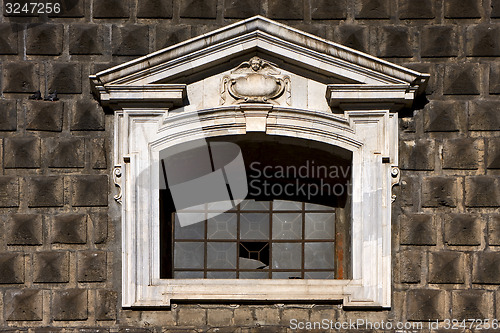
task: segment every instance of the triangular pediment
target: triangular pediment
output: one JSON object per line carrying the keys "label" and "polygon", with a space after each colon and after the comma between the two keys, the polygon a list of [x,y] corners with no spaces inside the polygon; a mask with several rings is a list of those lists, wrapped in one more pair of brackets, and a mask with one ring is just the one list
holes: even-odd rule
{"label": "triangular pediment", "polygon": [[[229,72],[243,62],[254,56],[276,63],[288,72],[296,72],[305,77],[314,78],[328,86],[337,85],[351,88],[358,85],[396,87],[406,87],[406,92],[411,92],[411,100],[425,88],[429,75],[420,73],[318,37],[260,16],[255,16],[139,58],[101,72],[91,76],[93,87],[98,96],[104,103],[113,99],[110,95],[110,90],[121,91],[121,95],[131,92],[129,88],[142,88],[142,96],[149,95],[153,99],[162,94],[172,95],[172,89],[178,88],[177,93],[182,90],[182,86],[218,72]],[[179,104],[179,97],[173,98],[175,104]],[[145,92],[144,87],[148,87],[154,90]]]}

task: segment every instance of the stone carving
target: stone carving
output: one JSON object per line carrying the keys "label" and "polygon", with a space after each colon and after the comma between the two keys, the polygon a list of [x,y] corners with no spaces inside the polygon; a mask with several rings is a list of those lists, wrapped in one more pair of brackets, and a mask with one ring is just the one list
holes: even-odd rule
{"label": "stone carving", "polygon": [[262,103],[281,104],[283,102],[290,106],[290,80],[289,76],[281,75],[275,64],[255,56],[248,61],[243,62],[228,75],[224,76],[222,80],[221,99],[221,104]]}
{"label": "stone carving", "polygon": [[[391,188],[395,187],[393,186],[398,186],[400,183],[400,169],[396,166],[392,166],[391,171],[392,180],[391,181]],[[391,203],[393,203],[396,199],[397,196],[394,194],[392,194],[391,199]]]}
{"label": "stone carving", "polygon": [[113,170],[113,179],[115,186],[119,188],[119,192],[118,194],[114,196],[114,198],[117,202],[121,204],[122,202],[122,177],[121,179],[122,174],[121,167],[120,165],[116,165]]}

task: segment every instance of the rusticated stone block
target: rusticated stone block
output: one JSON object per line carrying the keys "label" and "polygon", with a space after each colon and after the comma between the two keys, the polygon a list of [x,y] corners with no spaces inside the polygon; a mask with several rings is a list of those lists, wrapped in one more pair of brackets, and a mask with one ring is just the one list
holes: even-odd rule
{"label": "rusticated stone block", "polygon": [[79,100],[75,102],[72,112],[71,127],[71,131],[85,131],[104,130],[105,128],[104,112],[97,102],[89,100],[83,99],[85,100]]}
{"label": "rusticated stone block", "polygon": [[396,186],[393,190],[397,197],[398,202],[400,202],[402,206],[414,206],[415,196],[414,194],[418,193],[416,188],[419,187],[419,182],[418,178],[409,176],[402,176],[399,186]]}
{"label": "rusticated stone block", "polygon": [[500,246],[500,215],[493,215],[489,217],[488,230],[488,244],[491,245],[496,246]]}
{"label": "rusticated stone block", "polygon": [[459,131],[466,118],[466,105],[467,104],[453,101],[432,101],[424,111],[424,130],[427,132],[450,132]]}
{"label": "rusticated stone block", "polygon": [[247,18],[256,15],[263,14],[262,3],[258,1],[236,0],[225,0],[224,5],[224,17],[229,18]]}
{"label": "rusticated stone block", "polygon": [[109,149],[108,148],[108,144],[106,140],[102,138],[91,139],[91,165],[93,169],[107,169],[107,158]]}
{"label": "rusticated stone block", "polygon": [[449,95],[476,95],[480,93],[480,68],[478,64],[466,64],[464,63],[459,65],[447,65],[445,69],[444,78],[444,94]]}
{"label": "rusticated stone block", "polygon": [[19,289],[14,289],[5,291],[4,305],[5,307],[5,317],[7,321],[39,321],[43,319],[43,298],[41,290]]}
{"label": "rusticated stone block", "polygon": [[391,26],[387,27],[384,27],[379,30],[379,40],[378,55],[382,57],[412,57],[413,54],[412,49],[410,36],[408,28],[404,26]]}
{"label": "rusticated stone block", "polygon": [[491,63],[490,65],[489,80],[489,93],[492,94],[500,94],[500,64],[496,63]]}
{"label": "rusticated stone block", "polygon": [[22,93],[32,93],[39,89],[39,84],[37,72],[37,67],[34,63],[26,62],[21,62],[17,63],[3,63],[3,92]]}
{"label": "rusticated stone block", "polygon": [[479,284],[500,284],[500,252],[479,252],[474,254],[473,263],[473,273],[472,282]]}
{"label": "rusticated stone block", "polygon": [[442,206],[455,207],[457,202],[458,194],[457,182],[456,178],[448,177],[426,177],[423,179],[422,196],[422,207],[437,207]]}
{"label": "rusticated stone block", "polygon": [[171,18],[173,10],[173,0],[142,0],[137,3],[138,8],[137,11],[137,18]]}
{"label": "rusticated stone block", "polygon": [[481,11],[480,7],[481,1],[475,0],[444,0],[444,12],[445,18],[481,18]]}
{"label": "rusticated stone block", "polygon": [[212,19],[216,19],[216,12],[217,0],[192,0],[190,1],[181,1],[180,16],[183,18],[193,18]]}
{"label": "rusticated stone block", "polygon": [[178,325],[185,326],[196,326],[200,327],[206,325],[206,309],[200,308],[183,308],[185,307],[179,309],[178,314]]}
{"label": "rusticated stone block", "polygon": [[47,146],[48,152],[47,158],[49,167],[54,168],[84,168],[85,147],[83,138],[73,138],[49,138],[45,140]]}
{"label": "rusticated stone block", "polygon": [[112,49],[113,55],[133,56],[146,55],[149,51],[149,26],[131,25],[120,27],[113,25],[112,30]]}
{"label": "rusticated stone block", "polygon": [[390,16],[389,4],[387,0],[356,0],[356,18],[361,19],[388,19]]}
{"label": "rusticated stone block", "polygon": [[420,289],[414,289],[407,292],[407,320],[421,321],[436,320],[447,318],[445,306],[445,290]]}
{"label": "rusticated stone block", "polygon": [[466,54],[469,56],[477,56],[481,57],[494,56],[500,56],[500,41],[498,37],[500,34],[500,27],[493,25],[477,25],[475,26],[470,26],[467,28],[466,41],[467,41],[466,48]]}
{"label": "rusticated stone block", "polygon": [[59,321],[63,321],[86,320],[88,317],[88,301],[87,290],[75,289],[71,289],[69,290],[64,290],[54,291],[53,302],[52,306],[53,312],[53,316],[54,320]]}
{"label": "rusticated stone block", "polygon": [[107,268],[107,256],[106,252],[102,251],[87,251],[83,252],[78,252],[77,259],[78,266],[77,279],[80,282],[101,282],[106,280],[107,276],[106,272]]}
{"label": "rusticated stone block", "polygon": [[100,212],[102,213],[92,213],[90,216],[91,221],[93,225],[94,239],[94,243],[99,244],[105,243],[107,239],[108,233],[108,214],[104,212]]}
{"label": "rusticated stone block", "polygon": [[116,320],[117,311],[117,301],[118,297],[117,292],[110,290],[97,290],[96,297],[97,298],[96,302],[97,306],[96,313],[96,320]]}
{"label": "rusticated stone block", "polygon": [[128,18],[130,15],[130,0],[93,0],[93,18]]}
{"label": "rusticated stone block", "polygon": [[0,284],[15,284],[24,283],[24,255],[16,253],[5,253],[0,255]]}
{"label": "rusticated stone block", "polygon": [[410,0],[399,0],[399,11],[401,19],[431,19],[435,17],[434,0],[422,0],[418,1]]}
{"label": "rusticated stone block", "polygon": [[71,187],[72,203],[73,206],[107,206],[108,202],[108,177],[105,175],[89,175],[87,176],[76,176],[72,178],[72,189]]}
{"label": "rusticated stone block", "polygon": [[457,138],[459,139],[446,140],[444,141],[443,150],[443,169],[468,169],[470,170],[479,168],[479,153],[483,146],[483,142],[482,140],[466,138]]}
{"label": "rusticated stone block", "polygon": [[421,214],[407,214],[400,217],[400,240],[401,244],[406,245],[436,245],[436,227],[431,215]]}
{"label": "rusticated stone block", "polygon": [[42,216],[33,214],[12,214],[7,221],[7,245],[41,245],[43,241],[42,228]]}
{"label": "rusticated stone block", "polygon": [[467,320],[471,318],[490,318],[492,313],[491,306],[493,303],[493,298],[491,292],[480,290],[456,290],[452,292],[452,318],[460,320]]}
{"label": "rusticated stone block", "polygon": [[18,35],[19,27],[14,23],[0,23],[0,54],[18,54]]}
{"label": "rusticated stone block", "polygon": [[55,13],[49,14],[49,17],[73,17],[77,18],[80,17],[84,17],[85,12],[85,8],[84,7],[85,1],[83,0],[59,0],[58,2],[60,3],[61,9],[59,13]]}
{"label": "rusticated stone block", "polygon": [[399,266],[400,282],[405,283],[420,283],[421,277],[422,255],[420,251],[416,250],[408,250],[400,253],[399,260]]}
{"label": "rusticated stone block", "polygon": [[26,53],[30,55],[59,55],[62,53],[63,35],[63,24],[33,24],[28,26],[26,33]]}
{"label": "rusticated stone block", "polygon": [[478,218],[474,216],[467,214],[452,214],[446,216],[445,221],[445,234],[444,238],[445,242],[449,245],[481,245],[481,235],[480,222]]}
{"label": "rusticated stone block", "polygon": [[498,138],[487,139],[486,158],[486,165],[488,169],[500,169],[500,139]]}
{"label": "rusticated stone block", "polygon": [[500,128],[500,104],[496,101],[475,101],[471,103],[469,110],[469,114],[468,129],[472,131],[498,131]]}
{"label": "rusticated stone block", "polygon": [[63,206],[64,201],[63,194],[63,178],[58,176],[36,176],[28,179],[28,207],[51,207]]}
{"label": "rusticated stone block", "polygon": [[82,68],[80,64],[74,63],[53,63],[51,69],[49,76],[48,87],[50,93],[56,91],[59,93],[78,94],[82,92]]}
{"label": "rusticated stone block", "polygon": [[162,49],[175,44],[179,43],[188,39],[191,37],[191,26],[186,26],[176,25],[174,26],[157,26],[156,31],[156,49]]}
{"label": "rusticated stone block", "polygon": [[27,104],[26,118],[28,130],[43,131],[51,131],[58,132],[62,131],[63,121],[63,102],[59,101],[58,102],[40,101],[29,101]]}
{"label": "rusticated stone block", "polygon": [[298,20],[303,19],[304,15],[304,5],[303,1],[297,0],[271,0],[268,5],[268,14],[270,18],[275,19],[294,19]]}
{"label": "rusticated stone block", "polygon": [[366,52],[368,49],[367,40],[368,42],[368,28],[364,27],[352,25],[341,25],[336,27],[335,33],[337,38],[335,39],[342,45],[361,51]]}
{"label": "rusticated stone block", "polygon": [[429,253],[429,282],[441,284],[441,283],[456,284],[464,283],[465,259],[464,254],[460,252],[450,251],[444,251],[440,252]]}
{"label": "rusticated stone block", "polygon": [[457,28],[454,26],[426,26],[422,29],[421,38],[421,53],[422,57],[453,57],[458,55],[458,39]]}
{"label": "rusticated stone block", "polygon": [[96,54],[98,55],[103,53],[104,49],[104,28],[98,25],[82,24],[73,24],[70,26],[69,37],[69,50],[70,54]]}
{"label": "rusticated stone block", "polygon": [[491,0],[491,18],[500,18],[500,0]]}
{"label": "rusticated stone block", "polygon": [[4,162],[5,168],[39,168],[41,159],[40,140],[39,138],[31,137],[16,137],[14,138],[8,138],[4,139],[4,147],[5,151],[4,156]]}
{"label": "rusticated stone block", "polygon": [[39,283],[62,283],[69,282],[69,252],[39,252],[33,254],[34,282]]}
{"label": "rusticated stone block", "polygon": [[470,177],[466,177],[465,182],[465,205],[468,207],[495,207],[500,206],[500,189],[499,184],[498,177],[490,176],[472,176]]}
{"label": "rusticated stone block", "polygon": [[435,144],[434,140],[421,139],[416,141],[402,141],[400,148],[400,165],[401,169],[410,170],[434,170],[435,160]]}
{"label": "rusticated stone block", "polygon": [[17,177],[7,176],[0,176],[0,207],[15,207],[19,206],[19,182]]}
{"label": "rusticated stone block", "polygon": [[0,131],[15,131],[17,128],[17,114],[16,101],[12,100],[0,100]]}
{"label": "rusticated stone block", "polygon": [[52,224],[52,243],[77,244],[85,244],[87,240],[87,215],[83,214],[61,214],[53,217]]}
{"label": "rusticated stone block", "polygon": [[313,20],[344,19],[347,17],[347,8],[345,0],[311,0],[311,15]]}

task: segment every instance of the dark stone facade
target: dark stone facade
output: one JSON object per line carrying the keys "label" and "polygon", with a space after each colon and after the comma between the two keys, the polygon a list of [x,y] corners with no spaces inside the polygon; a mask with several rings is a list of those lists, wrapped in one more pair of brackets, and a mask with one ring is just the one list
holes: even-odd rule
{"label": "dark stone facade", "polygon": [[[368,319],[372,321],[418,321],[500,317],[500,59],[500,0],[331,0],[271,0],[261,1],[225,0],[62,0],[62,14],[45,17],[14,17],[2,14],[0,18],[0,271],[0,331],[29,332],[289,332],[289,319],[319,321],[325,318],[337,321]],[[400,117],[400,162],[402,180],[393,209],[393,308],[386,311],[347,311],[336,305],[272,304],[264,305],[181,304],[165,310],[133,310],[120,308],[121,250],[120,223],[111,180],[113,115],[105,114],[90,92],[89,75],[247,17],[259,14],[348,46],[431,75],[424,106]],[[57,90],[59,101],[34,101],[27,98],[38,90],[45,96]]]}

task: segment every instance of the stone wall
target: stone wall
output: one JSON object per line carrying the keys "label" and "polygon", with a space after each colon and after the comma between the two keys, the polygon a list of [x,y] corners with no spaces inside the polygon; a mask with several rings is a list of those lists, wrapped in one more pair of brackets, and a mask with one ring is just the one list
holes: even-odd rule
{"label": "stone wall", "polygon": [[[327,318],[337,322],[353,320],[417,322],[432,319],[496,318],[500,317],[500,30],[500,0],[270,0],[264,1],[224,0],[64,0],[60,16],[20,17],[0,16],[0,315],[0,330],[45,332],[289,332],[290,319],[317,321]],[[427,91],[427,100],[416,110],[400,118],[400,162],[402,177],[393,211],[393,307],[391,311],[345,310],[340,305],[280,304],[256,305],[179,304],[168,310],[124,310],[120,308],[121,250],[119,208],[108,191],[111,187],[113,118],[103,111],[90,93],[89,75],[257,13],[339,43],[432,75]],[[27,98],[38,90],[45,96],[56,90],[60,101],[34,101]]]}

